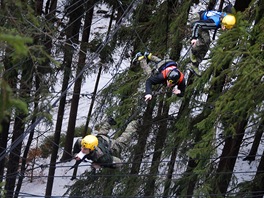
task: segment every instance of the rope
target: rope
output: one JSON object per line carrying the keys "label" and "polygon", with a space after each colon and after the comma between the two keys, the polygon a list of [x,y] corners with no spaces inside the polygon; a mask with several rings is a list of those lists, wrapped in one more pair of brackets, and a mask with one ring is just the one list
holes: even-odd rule
{"label": "rope", "polygon": [[[93,60],[97,59],[99,55],[99,54],[107,44],[110,40],[117,32],[121,26],[122,23],[120,21],[119,25],[114,28],[110,33],[103,43],[98,47],[96,52],[91,58],[86,65],[68,86],[66,90],[60,94],[62,95],[56,99],[53,103],[46,111],[47,113],[51,111],[52,109],[56,107],[57,104],[63,96],[64,96],[77,80],[91,65],[94,65]],[[12,144],[0,153],[0,161],[4,159],[4,157],[18,146],[31,131],[35,129],[35,127],[39,124],[42,119],[44,119],[44,116],[39,116],[41,117],[37,118],[35,122],[26,129],[24,133],[19,136]],[[121,18],[125,21],[126,18],[130,16],[130,14],[133,10],[134,5],[136,7],[139,2],[135,0],[134,0],[128,7],[126,11]]]}

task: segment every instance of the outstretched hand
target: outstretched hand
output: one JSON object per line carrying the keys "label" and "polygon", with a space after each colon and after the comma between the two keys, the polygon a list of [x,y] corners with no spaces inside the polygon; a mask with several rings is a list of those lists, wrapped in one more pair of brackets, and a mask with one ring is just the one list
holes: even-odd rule
{"label": "outstretched hand", "polygon": [[177,95],[178,94],[182,93],[180,92],[182,91],[176,88],[174,88],[172,92]]}
{"label": "outstretched hand", "polygon": [[146,96],[145,94],[145,101],[148,101],[152,99],[152,95],[151,94],[147,94]]}
{"label": "outstretched hand", "polygon": [[81,150],[75,157],[75,160],[79,160],[83,159],[84,155],[85,157],[85,152],[84,154]]}

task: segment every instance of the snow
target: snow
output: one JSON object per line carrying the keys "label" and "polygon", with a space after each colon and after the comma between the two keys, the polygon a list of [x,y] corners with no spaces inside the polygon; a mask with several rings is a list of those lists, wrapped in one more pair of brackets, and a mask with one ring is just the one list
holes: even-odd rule
{"label": "snow", "polygon": [[[19,197],[44,197],[45,195],[47,180],[48,172],[49,170],[47,165],[50,163],[50,158],[45,159],[38,159],[36,162],[35,168],[33,172],[33,180],[31,175],[26,175],[26,177],[23,181],[23,185],[21,189]],[[67,186],[71,186],[76,180],[71,180],[73,169],[69,170],[71,166],[75,164],[75,160],[71,160],[73,161],[62,163],[58,163],[56,167],[53,185],[52,197],[62,197],[67,190]],[[88,112],[90,107],[91,99],[87,97],[80,97],[79,105],[78,110],[78,116],[76,122],[76,127],[85,124]],[[103,33],[107,30],[109,22],[109,18],[102,17],[102,14],[96,14],[93,19],[93,24],[91,30],[95,32],[99,32]],[[90,94],[94,91],[94,87],[97,77],[97,73],[89,76],[84,79],[81,91],[82,94]],[[53,125],[48,129],[41,124],[36,128],[40,131],[39,134],[44,133],[47,131],[51,131],[50,135],[54,133],[56,123],[58,106],[52,109],[53,117]],[[115,73],[106,73],[102,72],[102,75],[99,82],[97,94],[106,85],[110,83]],[[69,120],[70,103],[68,103],[65,108],[66,110],[64,115],[62,133],[66,133]],[[90,162],[82,162],[79,166],[77,173],[77,177],[83,173],[86,170],[90,168]],[[129,66],[129,60],[124,60],[121,65],[121,67],[115,72],[117,73],[121,72]],[[55,87],[55,92],[57,93],[61,91],[61,80],[57,80],[58,83]],[[120,57],[117,55],[122,53],[117,50],[116,55],[113,57],[115,62],[114,64],[118,62]],[[71,95],[73,86],[69,90],[67,96],[67,100],[71,99]],[[95,8],[97,9],[108,10],[106,6],[102,5]],[[63,150],[60,150],[58,155],[62,157]],[[42,165],[46,168],[41,168],[40,165]],[[31,174],[28,171],[27,174]],[[60,158],[58,156],[58,161]],[[90,37],[93,39],[93,36]]]}
{"label": "snow", "polygon": [[[20,192],[20,197],[38,197],[36,196],[41,197],[45,196],[46,184],[47,183],[48,167],[44,167],[46,168],[39,168],[34,170],[33,182],[32,180],[31,182],[31,177],[30,172],[23,181],[23,185]],[[56,196],[60,197],[64,197],[63,196],[67,190],[67,186],[71,186],[76,180],[71,180],[73,169],[69,170],[74,164],[76,160],[72,160],[72,161],[64,163],[60,163],[56,165],[56,169],[54,177],[53,189],[52,193],[52,197]],[[88,162],[83,162],[83,163],[79,165],[79,167],[77,171],[77,177],[81,174],[86,170],[90,168],[90,163]],[[37,163],[44,165],[48,165],[50,161],[49,157],[46,159],[42,159]],[[62,153],[62,149],[60,153],[61,155]]]}
{"label": "snow", "polygon": [[[19,197],[44,197],[45,195],[48,171],[48,167],[42,168],[38,168],[34,169],[32,182],[30,172],[26,177],[23,182]],[[75,181],[74,179],[72,182],[71,177],[74,170],[69,170],[71,166],[75,163],[75,160],[71,160],[73,161],[62,163],[58,163],[56,167],[52,193],[52,197],[63,197],[63,196],[67,190],[67,186],[71,186]],[[236,165],[236,173],[234,174],[237,178],[238,182],[251,180],[258,163],[257,161],[253,162],[249,165],[247,161],[242,161],[244,155],[245,155],[249,152],[250,144],[245,149],[240,151],[242,158],[237,160]],[[86,97],[80,97],[77,121],[75,126],[79,126],[85,124],[88,111],[90,106],[91,100]],[[94,23],[93,24],[92,30],[96,32],[101,31],[101,32],[106,30],[108,25],[108,19],[104,18],[102,21],[102,15],[98,14],[93,18]],[[83,83],[82,89],[82,93],[87,94],[91,94],[94,89],[94,85],[97,77],[97,73],[86,78]],[[101,80],[100,79],[98,90],[100,90],[107,84],[110,82],[114,74],[107,73],[103,73]],[[69,112],[70,104],[66,106],[67,110],[65,112],[63,128],[62,129],[62,133],[66,132],[69,119]],[[83,163],[79,167],[77,173],[77,177],[86,170],[90,168],[90,163]],[[40,166],[41,165],[48,165],[50,161],[50,157],[46,159],[38,159],[36,163]],[[53,124],[49,130],[50,131],[54,131],[54,126],[56,122],[57,114],[56,116],[57,107],[53,109]],[[118,72],[122,71],[129,66],[129,60],[125,60],[122,65]],[[122,54],[118,51],[114,59],[116,63],[119,59],[118,54]],[[58,84],[56,88],[59,93],[61,86],[58,80]],[[41,129],[42,125],[37,128],[41,131],[47,131],[46,127]],[[98,9],[109,10],[104,6],[96,8]],[[261,155],[263,151],[259,149],[258,154]],[[60,157],[63,150],[60,150],[59,155]],[[195,7],[195,11],[199,8]],[[67,97],[70,99],[71,95]],[[185,54],[184,50],[182,54]]]}

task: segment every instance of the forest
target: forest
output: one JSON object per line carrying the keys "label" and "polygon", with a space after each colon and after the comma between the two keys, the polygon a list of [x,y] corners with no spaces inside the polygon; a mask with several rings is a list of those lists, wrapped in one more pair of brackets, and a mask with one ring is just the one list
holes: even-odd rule
{"label": "forest", "polygon": [[[113,117],[117,123],[113,128],[112,137],[117,138],[121,136],[126,125],[133,120],[137,120],[137,129],[132,141],[121,154],[123,162],[122,167],[118,169],[102,168],[96,171],[88,168],[67,191],[63,197],[233,197],[251,197],[262,198],[264,194],[264,146],[263,142],[264,116],[263,106],[264,72],[264,0],[110,0],[106,1],[102,0],[0,0],[0,31],[0,76],[0,197],[12,198],[24,197],[19,193],[29,173],[39,166],[27,166],[38,158],[44,158],[49,160],[44,198],[53,197],[52,191],[55,187],[54,176],[58,165],[73,159],[74,138],[93,133],[94,123],[98,123],[105,117]],[[199,68],[202,72],[202,77],[198,77],[186,69],[190,61],[189,52],[191,48],[191,24],[195,18],[195,14],[203,9],[221,11],[232,3],[232,13],[236,18],[235,27],[227,31],[217,30],[210,31],[211,41],[210,48]],[[144,98],[146,76],[140,67],[130,62],[138,51],[143,52],[148,51],[160,57],[168,56],[178,63],[178,67],[184,74],[187,86],[183,98],[171,93],[171,89],[161,85],[153,86],[153,99],[146,102]],[[105,32],[92,28],[95,22],[94,15],[100,13],[108,22]],[[99,91],[98,86],[101,76],[106,73],[114,74],[111,82]],[[96,77],[93,90],[88,94],[83,94],[84,82],[92,76]],[[85,115],[85,122],[79,127],[76,122],[81,110]],[[79,107],[82,97],[89,101],[89,106],[85,109]],[[117,70],[123,66],[124,62],[129,63],[124,70]],[[97,9],[101,5],[105,5],[106,10]],[[60,148],[64,152],[58,157]],[[54,121],[54,109],[56,109],[56,117]],[[66,131],[61,129],[66,126]]]}

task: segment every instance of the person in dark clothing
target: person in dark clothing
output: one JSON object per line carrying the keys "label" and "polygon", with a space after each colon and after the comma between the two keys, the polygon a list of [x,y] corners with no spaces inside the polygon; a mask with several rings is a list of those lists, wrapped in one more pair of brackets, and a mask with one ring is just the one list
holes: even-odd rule
{"label": "person in dark clothing", "polygon": [[[142,52],[138,52],[132,62],[134,64],[139,61],[141,67],[143,70],[145,74],[149,76],[147,80],[146,79],[145,94],[145,101],[151,100],[152,98],[152,85],[163,84],[168,87],[171,87],[173,93],[180,97],[182,97],[184,94],[186,86],[184,75],[177,67],[177,63],[174,61],[168,58],[162,59],[156,56],[152,55],[152,53],[146,52],[142,56]],[[150,62],[155,64],[155,68],[153,69],[148,63]]]}
{"label": "person in dark clothing", "polygon": [[192,64],[193,65],[190,65],[188,69],[192,72],[198,76],[201,76],[201,73],[198,68],[199,65],[202,61],[206,54],[209,49],[210,41],[211,43],[210,37],[209,30],[216,30],[220,28],[223,30],[233,28],[236,22],[236,20],[235,16],[231,14],[227,14],[226,12],[210,11],[203,11],[199,13],[199,20],[195,21],[192,25],[192,33],[191,42],[192,48],[190,51],[190,57]]}
{"label": "person in dark clothing", "polygon": [[74,157],[77,161],[77,166],[85,159],[92,161],[92,167],[97,169],[102,167],[103,168],[117,168],[122,166],[122,161],[118,156],[123,148],[127,146],[127,144],[131,141],[132,137],[136,131],[136,121],[130,122],[121,136],[116,139],[111,138],[107,135],[110,129],[112,124],[109,120],[104,122],[99,126],[99,130],[97,135],[88,135],[83,138],[77,139],[74,146],[73,152],[78,154]]}

